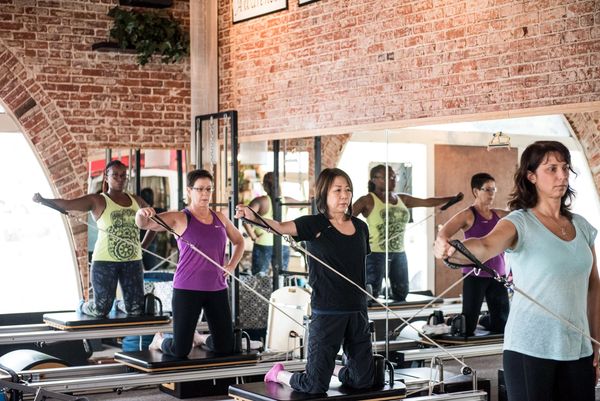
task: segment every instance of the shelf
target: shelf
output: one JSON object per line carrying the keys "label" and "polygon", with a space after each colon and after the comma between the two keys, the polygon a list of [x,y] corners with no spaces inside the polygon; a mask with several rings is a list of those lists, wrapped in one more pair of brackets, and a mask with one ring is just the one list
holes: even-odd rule
{"label": "shelf", "polygon": [[138,7],[153,8],[168,8],[172,6],[172,0],[119,0],[119,5],[124,6]]}
{"label": "shelf", "polygon": [[91,45],[92,50],[102,52],[118,52],[130,54],[136,54],[136,49],[122,48],[116,43],[114,42],[98,42]]}

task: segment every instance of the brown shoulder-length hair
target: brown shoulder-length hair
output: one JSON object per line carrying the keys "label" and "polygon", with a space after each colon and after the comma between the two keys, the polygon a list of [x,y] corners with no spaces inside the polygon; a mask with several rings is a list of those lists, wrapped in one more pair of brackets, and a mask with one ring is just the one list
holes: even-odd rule
{"label": "brown shoulder-length hair", "polygon": [[[534,184],[530,182],[527,176],[529,172],[534,172],[544,160],[546,160],[550,153],[556,153],[558,159],[568,164],[569,170],[575,174],[571,166],[571,159],[569,150],[562,143],[555,141],[536,141],[525,149],[521,156],[520,164],[514,176],[514,187],[509,199],[508,205],[510,210],[515,210],[532,208],[538,203],[538,195]],[[572,219],[572,214],[570,211],[571,204],[575,194],[574,190],[569,185],[561,200],[560,214]]]}
{"label": "brown shoulder-length hair", "polygon": [[[351,191],[353,192],[353,187],[351,179],[346,172],[338,168],[325,168],[318,176],[315,187],[316,197],[316,205],[318,212],[323,214],[328,218],[332,218],[330,217],[327,205],[327,194],[333,182],[336,177],[342,177],[346,180]],[[346,212],[346,217],[349,218],[352,216],[352,199],[350,199],[349,206]]]}

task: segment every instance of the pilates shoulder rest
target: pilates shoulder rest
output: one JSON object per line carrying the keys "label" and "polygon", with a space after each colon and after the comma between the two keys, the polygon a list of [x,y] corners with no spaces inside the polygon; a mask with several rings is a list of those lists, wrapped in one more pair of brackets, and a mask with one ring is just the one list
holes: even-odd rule
{"label": "pilates shoulder rest", "polygon": [[119,362],[139,370],[147,372],[156,372],[177,370],[215,368],[256,363],[258,359],[258,352],[253,350],[235,354],[227,354],[229,355],[218,354],[199,348],[194,348],[187,358],[177,358],[173,356],[166,355],[159,351],[151,350],[128,352],[117,352],[114,356],[115,361]]}
{"label": "pilates shoulder rest", "polygon": [[120,327],[142,325],[165,324],[170,322],[170,317],[167,315],[149,315],[131,316],[121,312],[112,312],[106,317],[96,317],[90,316],[77,312],[64,312],[60,313],[48,313],[43,315],[43,322],[49,326],[64,330],[89,329],[107,327]]}
{"label": "pilates shoulder rest", "polygon": [[278,383],[271,383],[259,382],[235,385],[229,386],[229,396],[239,401],[309,401],[327,400],[331,399],[348,401],[371,400],[394,400],[405,397],[406,393],[406,386],[401,382],[395,382],[393,388],[387,385],[382,388],[378,388],[362,390],[353,389],[343,386],[337,379],[333,378],[329,390],[324,394],[308,394],[294,391],[291,388]]}

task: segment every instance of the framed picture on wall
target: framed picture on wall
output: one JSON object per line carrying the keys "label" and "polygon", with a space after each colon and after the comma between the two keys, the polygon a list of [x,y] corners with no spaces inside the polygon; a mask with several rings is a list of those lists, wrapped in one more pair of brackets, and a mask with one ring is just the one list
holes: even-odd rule
{"label": "framed picture on wall", "polygon": [[298,0],[298,5],[301,6],[308,4],[313,3],[319,0]]}
{"label": "framed picture on wall", "polygon": [[268,0],[264,1],[250,0],[233,0],[232,6],[233,16],[233,24],[275,12],[287,9],[287,0]]}

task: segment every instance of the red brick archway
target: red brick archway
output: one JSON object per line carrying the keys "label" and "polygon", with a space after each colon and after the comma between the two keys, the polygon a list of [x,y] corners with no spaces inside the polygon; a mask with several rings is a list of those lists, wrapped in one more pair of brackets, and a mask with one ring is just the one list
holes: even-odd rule
{"label": "red brick archway", "polygon": [[[46,174],[49,178],[56,196],[70,198],[80,196],[86,193],[86,149],[82,148],[74,139],[66,126],[60,113],[39,84],[32,78],[33,74],[0,42],[0,101],[5,105],[7,113],[13,116],[41,162]],[[88,275],[87,262],[87,233],[86,226],[73,219],[69,219],[68,224],[74,242],[74,248],[84,285],[84,293],[87,292]]]}

